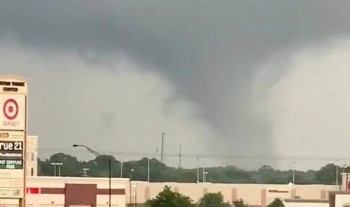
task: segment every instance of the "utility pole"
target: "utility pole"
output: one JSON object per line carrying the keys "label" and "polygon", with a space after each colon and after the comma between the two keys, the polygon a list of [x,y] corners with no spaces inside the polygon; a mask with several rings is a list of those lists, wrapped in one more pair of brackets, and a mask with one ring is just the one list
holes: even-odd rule
{"label": "utility pole", "polygon": [[292,180],[293,186],[295,183],[295,167],[297,166],[295,166],[297,163],[297,161],[293,161],[293,165],[292,174]]}
{"label": "utility pole", "polygon": [[182,164],[182,147],[180,142],[179,149],[179,168],[181,168]]}
{"label": "utility pole", "polygon": [[132,199],[132,178],[134,170],[133,168],[130,169],[129,180],[129,204],[133,206]]}
{"label": "utility pole", "polygon": [[162,132],[161,145],[161,163],[163,163],[164,148],[164,132]]}

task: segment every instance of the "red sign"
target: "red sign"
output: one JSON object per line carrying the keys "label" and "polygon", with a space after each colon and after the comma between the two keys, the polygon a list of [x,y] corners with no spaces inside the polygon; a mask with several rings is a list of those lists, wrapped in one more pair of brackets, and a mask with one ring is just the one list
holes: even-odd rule
{"label": "red sign", "polygon": [[26,191],[27,194],[40,194],[40,188],[27,188]]}
{"label": "red sign", "polygon": [[17,117],[19,108],[18,107],[18,102],[17,104],[16,100],[12,99],[7,99],[9,100],[6,100],[3,106],[3,111],[4,115],[8,120],[12,120],[16,118]]}

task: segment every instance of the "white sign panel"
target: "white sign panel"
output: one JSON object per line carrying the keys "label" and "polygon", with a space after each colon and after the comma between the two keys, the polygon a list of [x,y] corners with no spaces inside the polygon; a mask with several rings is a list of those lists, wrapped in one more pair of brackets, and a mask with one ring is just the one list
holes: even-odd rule
{"label": "white sign panel", "polygon": [[18,188],[8,188],[0,187],[0,197],[9,198],[21,198],[23,194],[23,190]]}
{"label": "white sign panel", "polygon": [[350,205],[350,194],[336,194],[335,203],[335,207],[349,207]]}
{"label": "white sign panel", "polygon": [[0,96],[0,129],[3,130],[25,130],[26,110],[25,95],[23,94],[7,94],[1,93]]}

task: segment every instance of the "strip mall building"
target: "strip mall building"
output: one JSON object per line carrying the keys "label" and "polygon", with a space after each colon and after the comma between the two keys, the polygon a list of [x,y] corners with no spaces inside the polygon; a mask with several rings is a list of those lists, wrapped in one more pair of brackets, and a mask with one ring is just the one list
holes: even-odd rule
{"label": "strip mall building", "polygon": [[[28,207],[59,207],[79,205],[80,206],[90,206],[94,207],[101,206],[109,206],[109,198],[108,179],[104,178],[90,178],[50,177],[37,177],[38,167],[37,159],[38,151],[38,136],[28,136],[27,141],[26,172],[27,176],[26,191],[26,203]],[[127,183],[128,179],[112,179],[111,202],[113,207],[124,207],[127,201],[126,200],[125,183]],[[0,207],[18,207],[18,200],[14,199],[0,199]]]}
{"label": "strip mall building", "polygon": [[[311,199],[328,200],[328,192],[339,190],[340,186],[314,185],[270,185],[248,184],[224,184],[202,183],[151,183],[139,181],[134,181],[130,182],[128,179],[112,178],[112,197],[111,201],[113,207],[124,207],[126,204],[143,203],[149,199],[155,197],[166,185],[171,187],[175,191],[179,192],[188,196],[194,201],[199,200],[205,193],[214,192],[221,192],[228,203],[238,199],[242,199],[250,205],[259,206],[266,206],[276,198],[287,199]],[[28,207],[67,207],[73,205],[100,207],[105,207],[109,206],[108,185],[108,178],[83,178],[79,177],[75,178],[67,177],[37,177],[37,171],[38,137],[29,135],[27,143],[27,183],[26,202]],[[15,207],[17,205],[15,200],[0,200],[1,207]]]}
{"label": "strip mall building", "polygon": [[[195,202],[206,193],[215,192],[220,192],[223,194],[225,201],[230,202],[241,199],[253,206],[266,206],[276,198],[285,199],[310,200],[317,200],[327,202],[329,199],[329,192],[338,191],[337,186],[314,185],[269,185],[247,184],[223,184],[201,183],[152,183],[136,181],[131,182],[127,179],[114,178],[112,182],[111,206],[116,207],[123,207],[127,204],[140,204],[157,195],[166,185],[171,187],[174,191],[179,192],[190,197]],[[80,206],[109,207],[108,186],[108,178],[92,178],[84,177],[80,178],[62,177],[38,177],[34,176],[27,179],[27,188],[26,201],[28,207],[59,207]],[[7,200],[3,200],[0,207],[16,207],[16,201]]]}
{"label": "strip mall building", "polygon": [[[28,207],[66,207],[75,206],[106,207],[123,207],[129,204],[141,204],[154,197],[166,186],[170,186],[175,191],[190,197],[194,201],[198,201],[204,194],[221,192],[226,203],[242,199],[251,206],[266,206],[276,198],[284,199],[286,207],[312,206],[333,207],[350,207],[350,195],[347,191],[350,187],[347,183],[350,178],[347,174],[343,174],[343,182],[341,186],[312,185],[269,185],[247,184],[223,184],[201,183],[152,183],[114,178],[109,189],[109,178],[38,177],[37,170],[38,138],[34,136],[27,136],[27,87],[28,81],[20,77],[0,77],[0,107],[2,111],[0,115],[0,151],[0,207],[17,207],[24,204]],[[111,204],[108,200],[111,191]],[[341,193],[333,193],[341,189]]]}
{"label": "strip mall building", "polygon": [[[346,178],[343,186],[327,185],[270,185],[248,184],[225,184],[203,183],[151,183],[139,181],[130,181],[129,179],[113,178],[112,180],[111,207],[123,207],[129,204],[143,203],[149,199],[154,197],[166,186],[170,186],[173,190],[188,196],[194,201],[198,201],[205,193],[216,192],[221,192],[226,202],[231,202],[240,199],[253,206],[266,206],[276,198],[279,198],[288,201],[287,206],[307,206],[312,204],[314,206],[323,206],[328,205],[328,201],[333,199],[329,197],[330,192],[340,191],[341,186],[346,192]],[[45,177],[37,176],[37,150],[38,138],[35,136],[29,136],[27,142],[27,170],[26,203],[28,207],[61,207],[78,206],[109,207],[109,199],[108,178],[73,177]],[[17,200],[8,200],[4,199],[0,201],[0,207],[18,207]],[[311,203],[305,201],[315,201],[317,202]]]}

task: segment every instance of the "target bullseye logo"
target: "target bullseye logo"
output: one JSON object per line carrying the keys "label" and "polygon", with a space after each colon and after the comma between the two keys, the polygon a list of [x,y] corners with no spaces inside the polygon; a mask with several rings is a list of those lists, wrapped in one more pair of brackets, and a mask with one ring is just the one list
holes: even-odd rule
{"label": "target bullseye logo", "polygon": [[4,115],[8,120],[12,120],[16,118],[18,114],[18,102],[17,104],[16,100],[12,99],[7,99],[9,100],[6,100],[3,106],[3,111]]}

